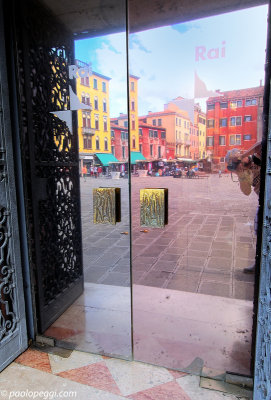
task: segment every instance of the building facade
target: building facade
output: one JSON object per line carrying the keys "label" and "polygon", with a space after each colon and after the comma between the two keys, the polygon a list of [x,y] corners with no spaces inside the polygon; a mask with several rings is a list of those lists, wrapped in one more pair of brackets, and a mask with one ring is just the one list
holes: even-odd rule
{"label": "building facade", "polygon": [[[77,95],[81,102],[89,106],[89,110],[78,110],[78,129],[79,151],[79,156],[82,164],[91,162],[93,158],[92,154],[97,153],[111,154],[111,150],[109,106],[109,83],[111,78],[100,74],[96,72],[92,72],[92,76],[80,77],[77,78],[76,83]],[[78,60],[76,61],[77,67],[84,67],[89,65]]]}
{"label": "building facade", "polygon": [[122,128],[129,129],[130,145],[130,150],[133,152],[139,152],[139,143],[138,120],[138,82],[139,78],[133,75],[129,75],[129,80],[130,96],[129,113],[130,121],[128,121],[128,115],[124,113],[120,113],[119,117],[111,118],[111,122],[115,125],[117,125]]}
{"label": "building facade", "polygon": [[150,125],[145,123],[139,118],[139,145],[140,151],[143,155],[148,161],[152,161],[160,159],[166,159],[166,131],[164,127],[154,125]]}
{"label": "building facade", "polygon": [[128,128],[119,126],[111,121],[111,149],[112,153],[117,159],[119,161],[127,162],[129,154],[128,153]]}
{"label": "building facade", "polygon": [[259,87],[223,92],[221,96],[207,99],[206,144],[207,154],[215,165],[224,165],[226,155],[228,150],[235,148],[242,150],[247,150],[258,141],[261,141],[263,104],[263,85]]}
{"label": "building facade", "polygon": [[176,110],[166,109],[166,110],[159,112],[154,113],[150,112],[145,116],[140,117],[141,121],[149,125],[160,127],[166,128],[166,158],[169,160],[177,158],[175,157],[185,156],[189,157],[190,153],[190,121],[187,113],[180,110]]}

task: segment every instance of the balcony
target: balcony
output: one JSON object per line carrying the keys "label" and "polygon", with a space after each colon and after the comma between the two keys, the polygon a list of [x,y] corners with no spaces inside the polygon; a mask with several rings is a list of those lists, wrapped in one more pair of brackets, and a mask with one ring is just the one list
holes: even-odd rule
{"label": "balcony", "polygon": [[95,129],[87,127],[83,127],[82,129],[82,133],[85,135],[89,135],[91,136],[95,135]]}
{"label": "balcony", "polygon": [[181,139],[176,139],[176,144],[179,145],[183,145],[184,143],[185,142]]}

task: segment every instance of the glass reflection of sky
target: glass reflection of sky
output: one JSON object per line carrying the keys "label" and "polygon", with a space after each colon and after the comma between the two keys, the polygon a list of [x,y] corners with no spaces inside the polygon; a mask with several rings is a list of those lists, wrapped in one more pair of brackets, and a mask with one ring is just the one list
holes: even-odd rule
{"label": "glass reflection of sky", "polygon": [[[231,90],[259,86],[260,80],[264,80],[264,70],[267,23],[267,6],[260,6],[248,9],[180,24],[153,29],[129,35],[129,49],[130,73],[140,77],[139,86],[139,115],[143,115],[150,111],[161,111],[166,102],[179,96],[192,98],[194,90],[194,74],[195,70],[210,90]],[[126,81],[126,56],[125,33],[119,33],[96,38],[77,41],[75,46],[76,58],[86,62],[92,61],[94,70],[112,78],[110,82],[110,90],[111,102],[110,106],[111,116],[118,116],[120,112],[126,112]],[[196,50],[199,46],[201,57],[196,61]]]}

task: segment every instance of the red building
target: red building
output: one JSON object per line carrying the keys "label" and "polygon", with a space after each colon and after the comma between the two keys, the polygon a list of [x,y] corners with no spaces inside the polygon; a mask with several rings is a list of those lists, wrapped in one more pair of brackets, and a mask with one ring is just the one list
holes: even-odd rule
{"label": "red building", "polygon": [[141,120],[139,117],[139,150],[148,161],[159,160],[157,159],[166,158],[166,130],[164,127],[151,125],[143,122],[143,117]]}
{"label": "red building", "polygon": [[223,92],[223,96],[209,98],[207,101],[207,109],[206,144],[207,156],[211,158],[214,164],[218,164],[223,165],[227,151],[233,148],[238,148],[242,150],[248,149],[254,144],[261,139],[262,125],[263,99],[264,86],[259,87]]}
{"label": "red building", "polygon": [[120,126],[112,122],[112,119],[111,122],[111,144],[112,154],[120,161],[127,162],[128,158],[128,128],[126,127]]}

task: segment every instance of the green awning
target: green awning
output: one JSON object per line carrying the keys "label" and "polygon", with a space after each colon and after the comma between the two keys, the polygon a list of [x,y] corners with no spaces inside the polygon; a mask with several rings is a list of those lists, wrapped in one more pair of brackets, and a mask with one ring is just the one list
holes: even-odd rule
{"label": "green awning", "polygon": [[146,159],[142,154],[141,152],[133,152],[132,150],[131,155],[131,164],[136,164],[137,161],[145,161]]}
{"label": "green awning", "polygon": [[107,153],[96,153],[96,155],[99,159],[103,165],[104,166],[109,166],[109,162],[110,163],[118,162],[117,158],[112,154],[111,153],[105,154]]}

